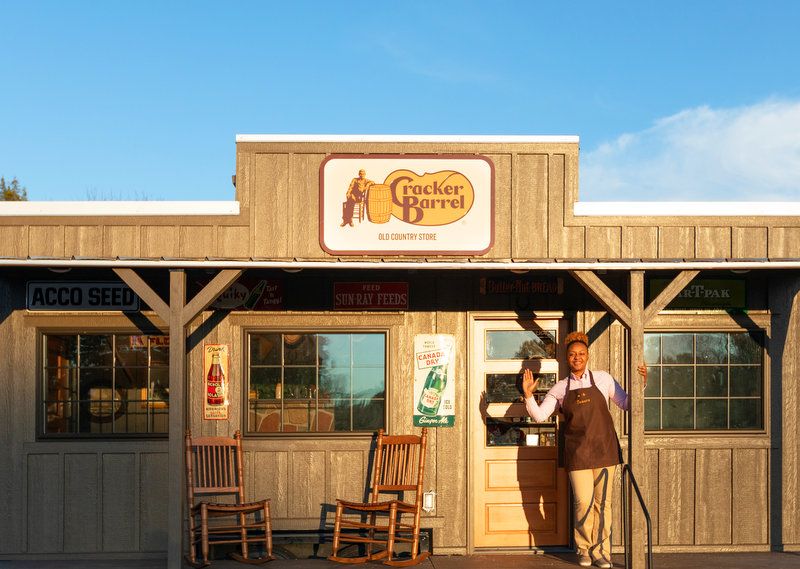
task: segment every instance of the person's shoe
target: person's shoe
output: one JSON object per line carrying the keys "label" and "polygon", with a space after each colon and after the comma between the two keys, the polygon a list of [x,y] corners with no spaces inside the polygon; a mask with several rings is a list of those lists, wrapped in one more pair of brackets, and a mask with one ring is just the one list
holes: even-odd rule
{"label": "person's shoe", "polygon": [[614,564],[610,561],[604,558],[600,558],[600,559],[595,560],[594,565],[595,563],[595,566],[601,569],[612,569]]}
{"label": "person's shoe", "polygon": [[347,223],[348,222],[344,221],[340,224],[340,227],[343,227],[347,225]]}
{"label": "person's shoe", "polygon": [[578,554],[578,565],[582,567],[589,567],[592,565],[592,561],[588,553],[580,552]]}

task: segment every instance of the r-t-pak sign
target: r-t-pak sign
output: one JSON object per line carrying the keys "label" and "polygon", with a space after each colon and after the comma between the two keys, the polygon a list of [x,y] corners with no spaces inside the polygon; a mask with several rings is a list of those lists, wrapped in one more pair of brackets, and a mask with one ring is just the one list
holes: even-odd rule
{"label": "r-t-pak sign", "polygon": [[320,244],[325,251],[339,255],[430,253],[434,254],[467,255],[483,254],[492,247],[494,232],[494,164],[486,157],[474,155],[331,155],[320,165]]}

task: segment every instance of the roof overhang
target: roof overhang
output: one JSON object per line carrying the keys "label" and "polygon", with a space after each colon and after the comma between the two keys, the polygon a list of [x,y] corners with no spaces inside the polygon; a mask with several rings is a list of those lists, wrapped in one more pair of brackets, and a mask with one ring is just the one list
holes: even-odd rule
{"label": "roof overhang", "polygon": [[0,259],[0,267],[55,268],[112,268],[215,269],[283,269],[289,271],[308,269],[337,270],[481,270],[523,272],[532,271],[566,271],[583,270],[606,271],[659,270],[723,270],[742,271],[762,269],[800,269],[800,259],[772,259],[732,260],[724,259],[690,260],[563,260],[546,259],[539,261],[403,260],[343,260],[321,261],[288,260],[182,259],[137,259],[133,258],[101,259],[76,258],[72,259],[50,258],[35,258],[19,259]]}

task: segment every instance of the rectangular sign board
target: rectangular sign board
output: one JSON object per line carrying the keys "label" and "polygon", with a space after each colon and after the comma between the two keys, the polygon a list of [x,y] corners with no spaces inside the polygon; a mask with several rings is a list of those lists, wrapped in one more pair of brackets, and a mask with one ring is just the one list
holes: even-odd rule
{"label": "rectangular sign board", "polygon": [[[746,294],[745,281],[741,279],[694,279],[668,304],[667,309],[691,308],[702,309],[744,309],[746,304]],[[669,279],[651,279],[650,284],[650,300],[654,299],[669,283]]]}
{"label": "rectangular sign board", "polygon": [[434,427],[453,427],[455,422],[455,339],[453,335],[439,334],[419,334],[414,337],[414,357],[413,422],[415,426]]}
{"label": "rectangular sign board", "polygon": [[361,309],[380,310],[403,310],[408,309],[408,283],[404,282],[335,282],[334,287],[334,310],[357,310]]}
{"label": "rectangular sign board", "polygon": [[28,281],[27,286],[27,309],[36,311],[61,310],[95,310],[138,311],[140,306],[140,299],[128,286],[121,282],[80,282]]}
{"label": "rectangular sign board", "polygon": [[320,203],[319,218],[321,247],[328,253],[337,255],[394,254],[416,254],[477,255],[485,253],[492,247],[494,235],[494,165],[488,158],[476,155],[392,155],[367,154],[363,155],[330,155],[320,166]]}

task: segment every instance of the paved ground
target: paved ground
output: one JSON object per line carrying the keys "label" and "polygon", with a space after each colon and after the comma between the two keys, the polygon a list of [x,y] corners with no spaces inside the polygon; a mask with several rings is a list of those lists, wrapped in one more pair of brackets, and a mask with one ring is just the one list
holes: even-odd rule
{"label": "paved ground", "polygon": [[[655,568],[663,569],[800,569],[800,553],[746,553],[742,554],[661,554],[655,556]],[[548,554],[451,556],[435,556],[417,567],[424,569],[564,569],[577,567],[572,554]],[[78,561],[45,560],[41,561],[0,561],[0,568],[5,569],[162,569],[167,565],[161,560]],[[277,560],[261,567],[272,569],[342,569],[343,566],[323,559],[297,559],[293,560]],[[210,569],[244,569],[250,566],[226,560],[213,562]],[[386,566],[379,563],[362,565],[366,569],[375,569]],[[615,557],[615,567],[622,567],[622,558]]]}

